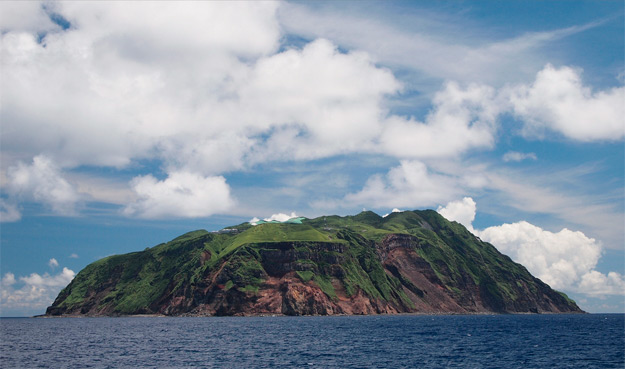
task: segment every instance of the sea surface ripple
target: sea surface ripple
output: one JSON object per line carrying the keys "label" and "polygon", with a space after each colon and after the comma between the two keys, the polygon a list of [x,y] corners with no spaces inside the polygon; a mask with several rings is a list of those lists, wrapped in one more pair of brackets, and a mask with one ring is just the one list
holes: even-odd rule
{"label": "sea surface ripple", "polygon": [[151,317],[105,318],[6,318],[0,319],[0,367],[5,368],[312,368],[625,368],[625,314],[586,314],[581,315],[473,315],[443,316],[411,315],[389,316],[163,318]]}

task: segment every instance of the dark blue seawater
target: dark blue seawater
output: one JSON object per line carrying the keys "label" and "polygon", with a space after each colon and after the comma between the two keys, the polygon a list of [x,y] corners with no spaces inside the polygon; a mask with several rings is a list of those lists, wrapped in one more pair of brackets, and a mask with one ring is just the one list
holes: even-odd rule
{"label": "dark blue seawater", "polygon": [[492,315],[470,316],[381,316],[213,318],[115,318],[1,319],[0,364],[1,368],[34,368],[38,367],[67,368],[169,367],[262,368],[284,367],[307,368],[625,368],[625,314],[594,315]]}

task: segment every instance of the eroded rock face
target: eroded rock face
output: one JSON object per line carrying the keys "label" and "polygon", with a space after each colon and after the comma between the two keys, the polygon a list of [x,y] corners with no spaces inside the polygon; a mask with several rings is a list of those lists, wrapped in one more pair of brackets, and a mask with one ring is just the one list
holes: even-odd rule
{"label": "eroded rock face", "polygon": [[[454,224],[429,213],[415,213],[403,222],[415,225],[404,233],[385,233],[376,241],[350,229],[338,229],[331,231],[323,224],[329,241],[289,241],[257,242],[245,244],[228,253],[212,246],[225,244],[238,234],[216,234],[202,233],[186,236],[143,252],[111,257],[87,266],[59,295],[52,306],[47,309],[47,315],[113,315],[148,314],[208,316],[219,315],[323,315],[346,314],[445,313],[582,312],[573,302],[529,274],[526,269],[502,255],[493,247],[480,241]],[[366,230],[382,221],[369,214],[364,219],[370,222],[360,227]],[[304,228],[311,234],[315,227]]]}
{"label": "eroded rock face", "polygon": [[[250,275],[263,281],[256,289],[244,290],[227,284],[242,286],[244,277],[237,275],[236,265],[226,263],[199,283],[166,294],[147,309],[139,310],[137,314],[190,315],[308,315],[422,313],[457,313],[506,312],[507,307],[494,304],[466,272],[457,283],[458,294],[451,291],[439,277],[428,261],[418,255],[419,243],[417,238],[405,235],[388,235],[375,249],[386,274],[399,282],[399,289],[406,297],[388,301],[379,297],[369,296],[362,288],[348,294],[344,280],[346,273],[341,265],[346,259],[344,246],[315,244],[313,250],[301,250],[301,243],[281,243],[272,248],[265,244],[259,253],[261,266]],[[110,305],[100,309],[101,302],[111,291],[114,281],[109,281],[98,291],[90,291],[89,296],[79,309],[67,311],[55,306],[48,308],[48,315],[110,315],[115,313]],[[526,296],[515,303],[512,312],[561,311],[559,305],[550,299],[540,302]],[[330,277],[328,281],[334,293],[330,296],[312,279],[304,282],[297,272],[319,273],[321,268]],[[531,296],[525,285],[524,295]],[[544,296],[545,292],[541,286],[540,294]]]}

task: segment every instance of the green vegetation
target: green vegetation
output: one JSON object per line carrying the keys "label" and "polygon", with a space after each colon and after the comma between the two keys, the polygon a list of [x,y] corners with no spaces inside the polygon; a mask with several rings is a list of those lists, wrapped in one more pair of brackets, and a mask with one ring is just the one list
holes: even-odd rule
{"label": "green vegetation", "polygon": [[334,300],[338,299],[334,288],[331,282],[330,278],[329,278],[325,276],[317,276],[317,274],[314,278],[314,281],[321,289],[330,299]]}
{"label": "green vegetation", "polygon": [[183,285],[183,281],[189,279],[200,265],[200,254],[205,241],[209,240],[213,236],[205,231],[198,231],[185,234],[166,244],[162,244],[142,252],[110,256],[91,264],[81,271],[70,284],[60,293],[59,297],[65,297],[58,305],[69,309],[73,307],[82,305],[87,298],[97,291],[105,291],[104,296],[99,300],[99,305],[103,310],[111,306],[111,312],[117,314],[143,313],[151,311],[150,305],[161,298],[168,288],[174,289]]}
{"label": "green vegetation", "polygon": [[238,289],[242,292],[247,292],[255,294],[257,294],[259,290],[259,286],[253,285],[247,285]]}
{"label": "green vegetation", "polygon": [[[471,299],[475,289],[494,311],[507,311],[523,305],[528,292],[538,295],[546,286],[529,274],[526,269],[498,252],[492,245],[482,242],[457,223],[448,221],[433,210],[393,213],[383,218],[370,211],[347,217],[329,216],[312,219],[299,218],[287,223],[266,223],[253,226],[246,223],[217,232],[194,231],[140,252],[111,256],[87,265],[58,296],[51,311],[82,313],[97,311],[109,314],[135,314],[160,312],[164,302],[210,296],[220,291],[241,298],[253,298],[271,276],[279,278],[286,273],[294,273],[303,283],[314,282],[333,302],[338,299],[336,286],[342,285],[348,298],[361,293],[372,299],[389,303],[401,310],[410,311],[416,307],[405,291],[411,291],[413,298],[428,298],[402,271],[382,263],[385,251],[381,245],[390,235],[401,236],[406,240],[403,247],[408,247],[431,268],[432,278],[455,299]],[[554,294],[565,304],[575,305],[565,294]]]}
{"label": "green vegetation", "polygon": [[220,251],[220,257],[227,255],[243,245],[247,244],[269,242],[304,241],[333,242],[327,235],[308,225],[283,223],[265,223],[248,229],[232,238],[226,243]]}
{"label": "green vegetation", "polygon": [[313,278],[314,274],[312,271],[296,271],[296,273],[300,279],[304,282],[308,282],[309,281]]}

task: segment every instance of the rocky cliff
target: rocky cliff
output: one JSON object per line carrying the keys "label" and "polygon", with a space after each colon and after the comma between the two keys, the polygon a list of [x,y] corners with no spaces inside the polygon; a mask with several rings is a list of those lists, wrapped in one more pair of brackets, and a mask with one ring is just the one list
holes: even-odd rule
{"label": "rocky cliff", "polygon": [[577,305],[565,295],[554,290],[487,243],[481,241],[459,224],[447,221],[433,210],[393,213],[384,218],[370,211],[347,217],[333,216],[302,220],[302,224],[281,224],[269,223],[253,226],[247,223],[219,232],[194,231],[144,251],[108,257],[90,264],[77,275],[47,310],[46,315],[113,315],[151,314],[207,316],[212,315],[263,315],[268,314],[301,315],[425,313],[538,313],[582,312]]}

